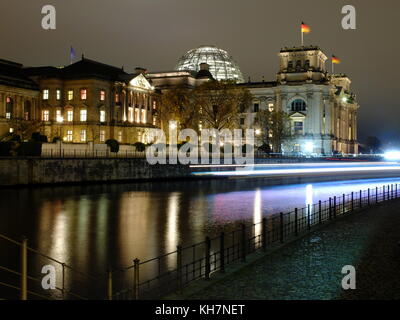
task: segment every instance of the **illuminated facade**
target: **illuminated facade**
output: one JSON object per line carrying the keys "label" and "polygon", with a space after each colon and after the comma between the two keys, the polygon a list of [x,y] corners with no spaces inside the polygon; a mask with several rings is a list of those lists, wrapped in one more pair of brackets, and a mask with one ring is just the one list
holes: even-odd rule
{"label": "illuminated facade", "polygon": [[215,79],[220,80],[228,80],[226,79],[234,80],[238,83],[244,82],[243,76],[238,66],[231,56],[229,55],[227,51],[218,48],[214,46],[200,46],[200,47],[190,50],[180,58],[175,69],[181,71],[183,70],[200,71],[200,64],[205,63],[209,65],[209,70]]}
{"label": "illuminated facade", "polygon": [[291,135],[282,146],[282,153],[323,154],[342,153],[349,154],[358,153],[357,132],[357,113],[359,106],[355,96],[350,90],[351,81],[345,74],[329,74],[326,69],[325,64],[327,57],[317,46],[303,47],[283,48],[279,54],[280,63],[276,81],[270,82],[247,83],[241,84],[249,89],[254,98],[253,104],[242,115],[241,123],[243,128],[249,127],[262,130],[257,122],[257,111],[268,108],[283,111],[289,114]]}
{"label": "illuminated facade", "polygon": [[[56,138],[68,143],[85,143],[89,142],[102,143],[109,139],[114,139],[124,144],[129,144],[137,142],[148,143],[148,131],[157,124],[156,111],[159,103],[156,91],[143,74],[145,70],[137,68],[135,74],[128,74],[123,69],[114,67],[81,57],[82,60],[68,66],[60,68],[50,67],[25,68],[20,70],[34,87],[34,91],[26,93],[25,101],[30,101],[30,111],[29,115],[23,109],[21,100],[12,95],[4,94],[4,99],[10,96],[16,103],[13,113],[9,117],[8,104],[3,108],[1,121],[5,123],[1,128],[0,134],[7,135],[11,128],[24,139],[29,139],[32,132],[38,131],[47,137],[49,142]],[[15,120],[24,121],[24,117],[32,122],[28,134],[14,125]],[[29,99],[29,95],[35,97]]]}

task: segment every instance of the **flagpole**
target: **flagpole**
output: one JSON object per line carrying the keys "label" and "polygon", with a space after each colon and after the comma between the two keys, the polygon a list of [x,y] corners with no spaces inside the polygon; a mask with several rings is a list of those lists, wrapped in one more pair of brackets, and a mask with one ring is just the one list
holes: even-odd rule
{"label": "flagpole", "polygon": [[332,67],[332,76],[334,73],[334,66],[333,59],[331,59]]}
{"label": "flagpole", "polygon": [[301,29],[301,46],[304,46],[304,34],[302,28]]}

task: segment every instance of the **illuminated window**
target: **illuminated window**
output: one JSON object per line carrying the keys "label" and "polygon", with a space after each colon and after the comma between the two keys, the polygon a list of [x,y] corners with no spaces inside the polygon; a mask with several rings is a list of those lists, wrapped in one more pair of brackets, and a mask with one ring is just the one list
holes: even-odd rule
{"label": "illuminated window", "polygon": [[153,101],[153,108],[155,111],[156,107],[156,101]]}
{"label": "illuminated window", "polygon": [[80,94],[81,100],[86,100],[87,98],[87,90],[85,89],[81,89]]}
{"label": "illuminated window", "polygon": [[82,109],[81,111],[80,109],[80,121],[83,122],[87,121],[87,111],[86,109]]}
{"label": "illuminated window", "polygon": [[83,142],[87,141],[86,140],[86,130],[81,130],[80,135],[80,140]]}
{"label": "illuminated window", "polygon": [[57,101],[61,100],[61,91],[62,90],[58,89],[56,91],[56,99]]}
{"label": "illuminated window", "polygon": [[105,122],[106,120],[106,112],[104,110],[100,110],[100,122]]}
{"label": "illuminated window", "polygon": [[6,112],[6,119],[10,119],[11,117],[11,113],[10,112]]}
{"label": "illuminated window", "polygon": [[105,90],[100,90],[100,99],[101,101],[105,101],[105,97],[106,93]]}
{"label": "illuminated window", "polygon": [[9,97],[7,97],[6,100],[6,117],[7,119],[11,119],[13,112],[13,100]]}
{"label": "illuminated window", "polygon": [[156,120],[157,120],[155,116],[153,116],[153,125],[156,126]]}
{"label": "illuminated window", "polygon": [[115,95],[115,102],[118,103],[119,101],[119,95],[117,92]]}
{"label": "illuminated window", "polygon": [[121,144],[122,140],[122,131],[119,131],[118,134],[117,138],[118,142],[120,142]]}
{"label": "illuminated window", "polygon": [[274,109],[274,104],[273,103],[269,103],[268,106],[269,111],[272,112]]}
{"label": "illuminated window", "polygon": [[68,142],[72,142],[73,140],[73,132],[72,130],[68,130],[67,133],[67,140]]}
{"label": "illuminated window", "polygon": [[13,133],[14,132],[14,128],[10,128],[9,131],[11,133]]}
{"label": "illuminated window", "polygon": [[72,122],[73,120],[73,112],[72,110],[68,110],[67,113],[67,120],[68,122]]}
{"label": "illuminated window", "polygon": [[49,98],[49,90],[48,89],[44,89],[43,92],[43,100],[48,100]]}
{"label": "illuminated window", "polygon": [[62,115],[61,110],[56,110],[56,121],[58,122],[62,122],[63,120],[63,119]]}
{"label": "illuminated window", "polygon": [[68,99],[69,101],[73,100],[73,90],[68,90]]}
{"label": "illuminated window", "polygon": [[100,130],[100,137],[99,135],[100,142],[104,142],[105,140],[105,131],[104,130]]}
{"label": "illuminated window", "polygon": [[147,113],[145,109],[142,109],[142,119],[141,117],[142,123],[146,123],[147,121]]}
{"label": "illuminated window", "polygon": [[49,121],[49,110],[45,110],[44,109],[43,114],[42,120],[45,121]]}

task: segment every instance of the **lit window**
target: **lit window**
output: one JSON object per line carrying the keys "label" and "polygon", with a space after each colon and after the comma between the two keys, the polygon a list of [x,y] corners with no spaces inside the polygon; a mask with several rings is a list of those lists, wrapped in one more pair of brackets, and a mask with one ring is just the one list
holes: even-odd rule
{"label": "lit window", "polygon": [[68,90],[68,99],[69,101],[73,100],[73,90]]}
{"label": "lit window", "polygon": [[142,122],[142,123],[146,123],[147,121],[147,117],[146,110],[144,109],[142,109],[142,120],[141,118]]}
{"label": "lit window", "polygon": [[100,99],[101,101],[105,101],[105,97],[106,93],[105,90],[101,90],[100,93]]}
{"label": "lit window", "polygon": [[11,133],[13,133],[14,132],[14,128],[10,128],[9,131]]}
{"label": "lit window", "polygon": [[82,89],[80,92],[81,100],[86,100],[87,98],[87,91],[86,89]]}
{"label": "lit window", "polygon": [[87,141],[86,140],[86,130],[81,130],[80,136],[80,140],[83,142]]}
{"label": "lit window", "polygon": [[67,120],[68,122],[72,122],[73,120],[73,112],[72,110],[68,110],[67,113]]}
{"label": "lit window", "polygon": [[10,119],[11,117],[11,113],[10,112],[6,112],[6,119]]}
{"label": "lit window", "polygon": [[118,103],[119,101],[119,95],[117,92],[115,95],[115,102]]}
{"label": "lit window", "polygon": [[105,140],[105,131],[104,130],[100,130],[100,138],[99,136],[100,142],[104,142]]}
{"label": "lit window", "polygon": [[61,100],[61,91],[62,90],[58,89],[56,91],[56,99],[57,101]]}
{"label": "lit window", "polygon": [[274,110],[274,104],[273,103],[269,103],[268,106],[270,112]]}
{"label": "lit window", "polygon": [[49,91],[50,90],[46,89],[44,90],[43,91],[43,100],[48,100],[49,98]]}
{"label": "lit window", "polygon": [[56,121],[59,122],[63,122],[63,118],[62,115],[61,110],[56,110]]}
{"label": "lit window", "polygon": [[156,101],[153,101],[153,108],[155,111],[156,107]]}
{"label": "lit window", "polygon": [[67,133],[67,141],[71,142],[72,140],[73,142],[73,132],[72,130],[68,130]]}
{"label": "lit window", "polygon": [[103,110],[101,110],[100,113],[100,122],[105,122],[106,120],[106,112]]}
{"label": "lit window", "polygon": [[49,121],[49,110],[44,110],[43,113],[43,121]]}
{"label": "lit window", "polygon": [[83,122],[87,121],[87,111],[86,109],[82,109],[81,111],[80,109],[80,121]]}
{"label": "lit window", "polygon": [[118,137],[117,138],[118,142],[120,142],[121,144],[122,140],[122,131],[119,131],[118,133]]}
{"label": "lit window", "polygon": [[157,117],[153,116],[153,125],[156,126],[156,118]]}
{"label": "lit window", "polygon": [[11,103],[11,98],[9,97],[6,98],[6,103]]}

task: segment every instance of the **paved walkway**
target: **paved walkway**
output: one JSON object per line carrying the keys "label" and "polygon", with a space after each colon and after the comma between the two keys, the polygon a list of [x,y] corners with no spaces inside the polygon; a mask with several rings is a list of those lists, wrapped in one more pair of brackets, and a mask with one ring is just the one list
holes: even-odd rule
{"label": "paved walkway", "polygon": [[[400,200],[348,215],[286,246],[200,292],[186,298],[193,299],[400,299]],[[341,281],[344,276],[341,272],[343,265],[352,265],[357,269],[356,290],[342,290]]]}

